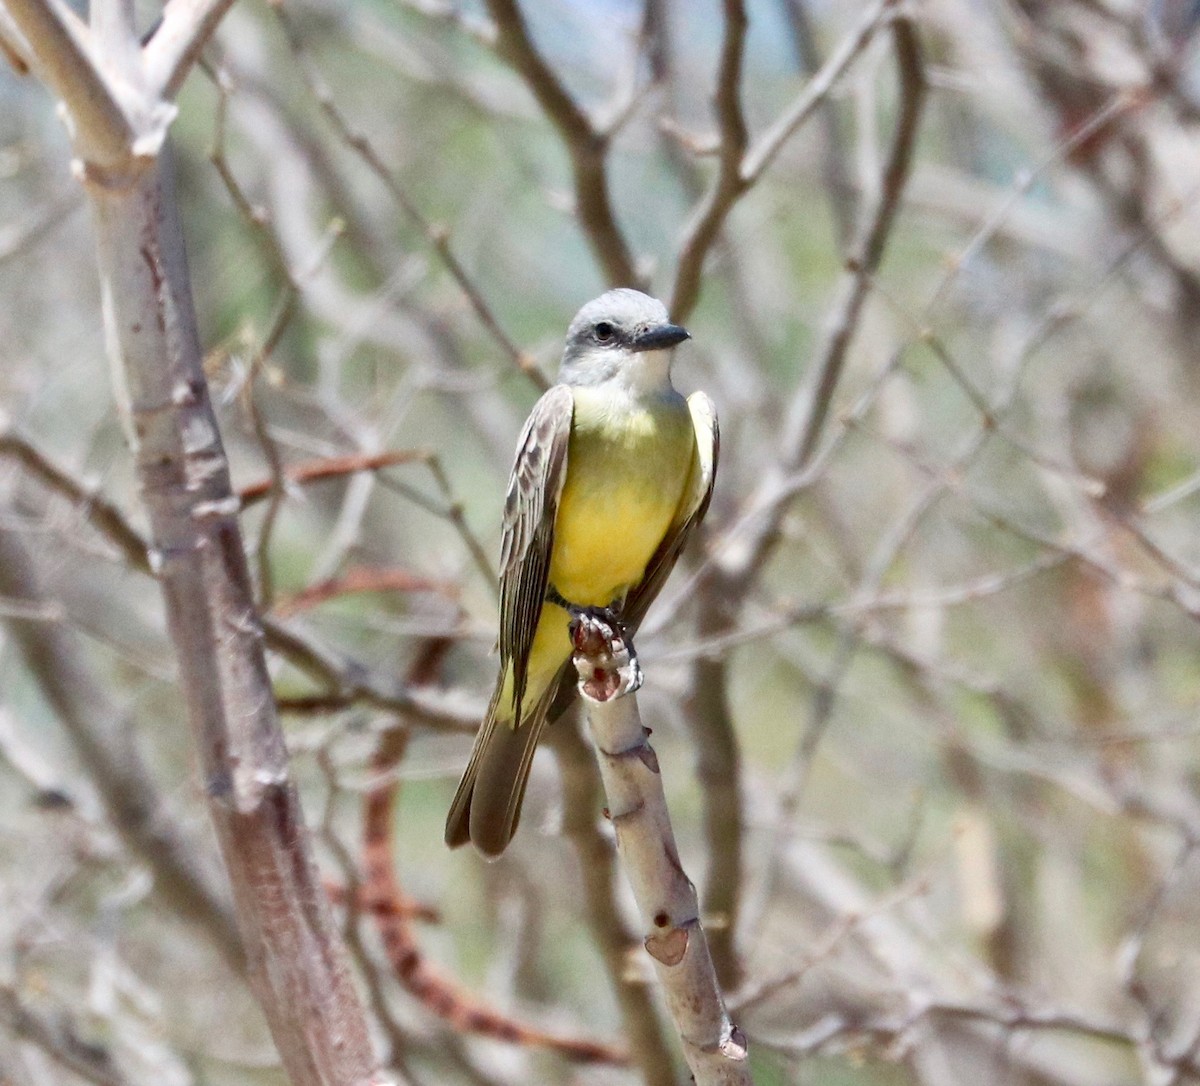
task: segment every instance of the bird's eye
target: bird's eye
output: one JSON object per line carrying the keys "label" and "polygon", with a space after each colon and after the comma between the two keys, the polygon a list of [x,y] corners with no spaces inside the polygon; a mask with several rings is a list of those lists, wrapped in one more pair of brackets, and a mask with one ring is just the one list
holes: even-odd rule
{"label": "bird's eye", "polygon": [[603,343],[611,341],[615,333],[615,329],[611,323],[602,321],[596,324],[594,330],[595,337],[598,342]]}

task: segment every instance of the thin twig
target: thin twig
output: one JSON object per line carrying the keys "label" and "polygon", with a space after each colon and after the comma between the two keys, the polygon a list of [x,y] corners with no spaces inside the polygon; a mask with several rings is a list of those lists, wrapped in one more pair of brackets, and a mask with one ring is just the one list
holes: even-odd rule
{"label": "thin twig", "polygon": [[[156,889],[175,910],[200,928],[236,974],[245,971],[245,958],[227,893],[200,860],[196,847],[172,813],[135,743],[122,713],[112,703],[90,667],[74,634],[64,624],[14,620],[10,613],[8,627],[28,669],[59,718],[103,800],[108,817],[129,848],[154,871]],[[15,532],[0,529],[0,593],[6,598],[37,603],[44,599],[27,549]]]}
{"label": "thin twig", "polygon": [[783,461],[795,469],[802,469],[810,461],[828,415],[871,281],[878,270],[910,173],[926,91],[918,33],[908,18],[897,18],[890,24],[899,80],[900,104],[891,146],[883,173],[879,201],[847,262],[847,270],[831,312],[831,320],[822,347],[810,369],[811,376],[795,401],[785,428],[783,440]]}
{"label": "thin twig", "polygon": [[[301,462],[286,466],[282,471],[288,483],[298,486],[337,479],[361,472],[374,472],[396,465],[428,461],[432,454],[426,449],[385,450],[376,454],[358,453]],[[274,484],[270,478],[239,487],[238,495],[245,509],[268,497]]]}
{"label": "thin twig", "polygon": [[[385,681],[354,660],[331,655],[302,632],[269,617],[262,623],[266,644],[304,674],[328,689],[316,697],[284,699],[290,711],[321,711],[363,705],[386,711],[412,712],[434,730],[461,731],[474,728],[483,708],[471,701],[426,690],[409,692],[402,683]],[[55,465],[25,438],[12,432],[0,433],[0,456],[12,456],[38,481],[81,511],[90,526],[118,548],[125,562],[137,572],[154,577],[148,544],[118,508]]]}
{"label": "thin twig", "polygon": [[[900,104],[881,184],[880,199],[863,226],[838,287],[821,346],[809,368],[809,377],[797,390],[785,422],[778,471],[759,488],[759,495],[751,499],[752,507],[762,501],[761,495],[779,491],[786,476],[801,476],[812,463],[872,283],[891,234],[909,176],[925,95],[920,44],[916,29],[906,17],[894,17],[890,24],[900,86]],[[725,595],[737,598],[743,594],[735,585],[745,586],[778,541],[778,530],[789,504],[786,500],[771,499],[752,525],[734,553],[721,562],[721,578]],[[795,493],[794,482],[781,488],[787,496]]]}
{"label": "thin twig", "polygon": [[360,158],[383,185],[396,204],[425,237],[463,293],[480,322],[501,347],[519,371],[529,378],[541,392],[549,385],[532,355],[518,347],[505,330],[478,285],[458,258],[451,244],[451,233],[448,227],[430,222],[404,187],[395,172],[389,168],[369,140],[355,129],[315,67],[298,32],[292,23],[282,3],[276,0],[269,5],[278,18],[292,52],[300,63],[300,71],[317,105],[343,143]]}
{"label": "thin twig", "polygon": [[[837,239],[842,250],[847,250],[853,241],[855,218],[855,205],[843,137],[840,131],[835,104],[827,94],[818,106],[818,118],[822,141],[822,168],[824,187],[830,203],[837,229]],[[797,62],[802,72],[811,77],[821,69],[816,31],[807,0],[780,0],[782,15],[788,25]]]}
{"label": "thin twig", "polygon": [[840,43],[817,73],[811,78],[795,101],[755,143],[748,152],[742,167],[743,179],[752,185],[771,164],[787,142],[824,101],[853,62],[864,52],[875,36],[888,22],[900,0],[876,0],[863,13],[855,27]]}
{"label": "thin twig", "polygon": [[40,1014],[23,1001],[15,988],[7,984],[0,984],[0,1020],[12,1033],[36,1046],[58,1066],[95,1086],[133,1086],[128,1078],[116,1065],[108,1049],[81,1037],[71,1021],[56,1015],[54,1020]]}
{"label": "thin twig", "polygon": [[460,592],[456,582],[436,579],[414,573],[404,568],[381,569],[355,566],[341,575],[310,585],[296,593],[278,601],[272,611],[279,617],[288,617],[307,610],[328,601],[359,593],[431,593],[454,600]]}

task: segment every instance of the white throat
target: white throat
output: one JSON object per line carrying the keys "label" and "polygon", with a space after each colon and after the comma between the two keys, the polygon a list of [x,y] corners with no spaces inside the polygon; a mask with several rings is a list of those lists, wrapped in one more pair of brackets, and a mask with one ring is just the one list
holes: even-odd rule
{"label": "white throat", "polygon": [[633,399],[651,398],[665,394],[672,389],[670,377],[671,350],[658,350],[618,355],[612,352],[597,352],[565,363],[559,379],[569,384],[582,387],[602,387],[621,392]]}

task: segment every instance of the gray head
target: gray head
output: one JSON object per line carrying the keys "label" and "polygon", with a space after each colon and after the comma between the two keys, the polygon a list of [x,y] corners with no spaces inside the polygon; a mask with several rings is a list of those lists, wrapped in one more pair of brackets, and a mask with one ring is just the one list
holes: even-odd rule
{"label": "gray head", "polygon": [[649,389],[669,383],[670,349],[690,337],[685,329],[672,323],[664,303],[636,290],[618,287],[583,305],[569,326],[559,377],[561,383],[593,386],[616,378],[635,389]]}

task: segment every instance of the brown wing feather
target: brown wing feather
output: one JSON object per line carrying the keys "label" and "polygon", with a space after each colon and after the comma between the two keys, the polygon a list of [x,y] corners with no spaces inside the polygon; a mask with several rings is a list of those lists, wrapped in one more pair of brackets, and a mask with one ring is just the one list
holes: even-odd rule
{"label": "brown wing feather", "polygon": [[500,581],[500,633],[499,644],[502,676],[511,664],[516,727],[521,723],[521,702],[526,688],[528,658],[546,592],[558,504],[566,474],[568,450],[574,403],[570,388],[558,384],[546,392],[535,405],[519,441],[505,502]]}
{"label": "brown wing feather", "polygon": [[[499,855],[516,829],[534,750],[555,688],[544,691],[526,712],[522,704],[526,689],[528,659],[545,595],[554,536],[554,524],[565,475],[574,401],[569,387],[554,386],[537,402],[521,434],[506,496],[502,540],[500,582],[500,671],[494,692],[448,814],[445,832],[445,842],[453,848],[470,840],[487,856]],[[513,715],[499,711],[509,667],[513,676]]]}

